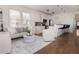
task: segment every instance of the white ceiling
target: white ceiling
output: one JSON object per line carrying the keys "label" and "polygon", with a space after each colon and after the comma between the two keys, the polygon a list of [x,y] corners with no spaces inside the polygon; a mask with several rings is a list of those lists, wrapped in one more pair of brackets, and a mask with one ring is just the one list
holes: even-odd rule
{"label": "white ceiling", "polygon": [[[79,9],[79,5],[25,5],[25,7],[26,7],[40,11],[51,14],[54,12],[56,13],[67,12],[71,12],[78,11]],[[49,11],[46,10],[49,9]]]}

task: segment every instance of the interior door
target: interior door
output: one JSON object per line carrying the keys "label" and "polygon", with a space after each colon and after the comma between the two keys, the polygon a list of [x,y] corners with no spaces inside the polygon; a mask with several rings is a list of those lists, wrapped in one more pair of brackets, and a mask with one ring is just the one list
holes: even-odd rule
{"label": "interior door", "polygon": [[76,25],[76,33],[78,37],[79,35],[79,14],[77,14],[75,15]]}

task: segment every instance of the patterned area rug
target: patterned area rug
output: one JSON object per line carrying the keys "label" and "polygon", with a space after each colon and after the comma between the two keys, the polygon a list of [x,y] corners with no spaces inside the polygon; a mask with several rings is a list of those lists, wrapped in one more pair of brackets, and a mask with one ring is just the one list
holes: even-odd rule
{"label": "patterned area rug", "polygon": [[24,38],[22,39],[23,38],[13,40],[12,43],[12,52],[10,53],[15,54],[32,54],[38,51],[44,47],[51,43],[52,42],[45,42],[42,37],[38,36],[33,36],[33,40],[30,42],[26,42]]}

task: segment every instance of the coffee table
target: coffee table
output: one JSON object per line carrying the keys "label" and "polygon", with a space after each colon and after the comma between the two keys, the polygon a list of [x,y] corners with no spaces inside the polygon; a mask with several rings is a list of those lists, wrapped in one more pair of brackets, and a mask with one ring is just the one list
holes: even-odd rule
{"label": "coffee table", "polygon": [[29,36],[25,35],[22,37],[24,38],[24,42],[29,43],[33,42],[34,40],[34,35]]}

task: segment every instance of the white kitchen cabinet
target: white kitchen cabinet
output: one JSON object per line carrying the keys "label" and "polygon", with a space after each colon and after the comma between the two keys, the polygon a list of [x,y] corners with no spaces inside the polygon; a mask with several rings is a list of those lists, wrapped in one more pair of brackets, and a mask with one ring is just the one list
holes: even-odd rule
{"label": "white kitchen cabinet", "polygon": [[44,26],[36,26],[35,29],[35,34],[39,34],[43,32]]}

